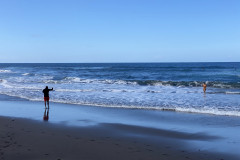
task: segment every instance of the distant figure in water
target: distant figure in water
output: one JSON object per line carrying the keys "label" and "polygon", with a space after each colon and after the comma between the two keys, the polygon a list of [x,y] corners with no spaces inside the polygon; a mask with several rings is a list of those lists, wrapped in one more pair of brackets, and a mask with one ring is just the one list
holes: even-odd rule
{"label": "distant figure in water", "polygon": [[48,121],[49,117],[49,108],[45,108],[45,110],[43,118],[44,121]]}
{"label": "distant figure in water", "polygon": [[203,83],[202,87],[203,85],[203,91],[205,94],[207,86],[206,83]]}
{"label": "distant figure in water", "polygon": [[49,107],[49,91],[52,91],[54,89],[52,88],[53,89],[48,89],[48,87],[47,85],[45,89],[43,89],[44,97],[45,107],[46,109],[46,101],[48,105],[48,109]]}

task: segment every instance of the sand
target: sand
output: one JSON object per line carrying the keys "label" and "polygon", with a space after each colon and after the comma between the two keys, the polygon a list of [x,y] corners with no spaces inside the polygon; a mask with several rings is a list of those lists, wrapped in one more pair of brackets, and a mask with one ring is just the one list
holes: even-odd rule
{"label": "sand", "polygon": [[[31,120],[15,118],[1,117],[0,120],[1,121],[0,126],[1,130],[0,139],[0,159],[13,160],[17,160],[21,159],[28,160],[40,160],[44,159],[48,160],[74,160],[81,159],[88,160],[113,159],[120,160],[124,159],[137,160],[153,160],[157,159],[174,160],[188,159],[217,160],[226,159],[233,160],[238,158],[236,157],[232,157],[228,155],[197,151],[199,152],[192,152],[185,149],[178,140],[193,139],[217,138],[215,137],[209,137],[202,135],[196,135],[192,136],[182,133],[174,133],[170,131],[149,129],[133,126],[126,126],[118,124],[104,124],[93,127],[70,127],[50,124],[45,122],[39,122]],[[129,137],[123,136],[119,133],[119,129],[122,132],[127,132],[134,135]],[[160,135],[157,141],[152,141],[152,137],[156,136]],[[134,134],[133,132],[137,132],[139,134]],[[141,134],[146,136],[138,136]]]}
{"label": "sand", "polygon": [[[178,113],[149,111],[144,112],[135,110],[123,109],[116,109],[93,107],[87,106],[79,108],[79,106],[62,104],[51,104],[50,112],[48,121],[43,121],[43,116],[44,110],[41,103],[36,102],[0,101],[1,114],[7,114],[0,117],[0,159],[9,160],[17,160],[21,159],[28,160],[107,160],[190,160],[240,160],[240,155],[233,149],[239,146],[239,129],[238,116],[234,122],[232,118],[221,116],[222,117]],[[234,125],[226,129],[227,124],[218,125],[220,120]],[[228,152],[228,146],[233,147],[232,152]],[[82,115],[76,118],[73,114]],[[33,115],[37,119],[31,118]],[[152,117],[152,121],[149,121],[150,117]],[[232,135],[232,131],[237,132]],[[169,127],[170,124],[175,127]],[[39,109],[41,112],[38,116]],[[197,127],[193,128],[192,124]],[[65,110],[62,112],[57,110]],[[169,124],[165,126],[161,124]],[[182,119],[183,123],[179,122]],[[216,149],[213,145],[216,144]],[[154,122],[158,119],[157,123]]]}

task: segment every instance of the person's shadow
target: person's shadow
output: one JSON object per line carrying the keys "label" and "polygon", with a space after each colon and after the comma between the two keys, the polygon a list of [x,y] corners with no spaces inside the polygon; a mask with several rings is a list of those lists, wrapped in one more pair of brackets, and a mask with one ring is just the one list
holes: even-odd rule
{"label": "person's shadow", "polygon": [[48,121],[49,119],[49,108],[45,108],[43,119],[43,121]]}

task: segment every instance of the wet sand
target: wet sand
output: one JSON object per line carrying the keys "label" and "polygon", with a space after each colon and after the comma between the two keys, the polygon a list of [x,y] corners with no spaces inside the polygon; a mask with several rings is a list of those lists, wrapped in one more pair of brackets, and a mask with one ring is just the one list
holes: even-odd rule
{"label": "wet sand", "polygon": [[[234,160],[239,158],[228,155],[203,151],[190,151],[186,149],[182,141],[190,139],[205,140],[218,139],[218,137],[213,137],[202,134],[196,135],[190,135],[186,133],[146,128],[134,126],[129,126],[118,124],[102,124],[90,127],[70,127],[39,122],[25,119],[1,117],[0,120],[1,135],[0,133],[0,159],[13,160],[25,159],[26,160],[44,159],[48,160],[69,160],[84,159],[88,160],[113,159],[150,160],[160,159],[173,160],[186,160],[191,159],[200,160],[221,160],[225,159]],[[132,136],[123,136],[122,132],[126,132]]]}
{"label": "wet sand", "polygon": [[[238,117],[235,122],[230,118],[231,124],[234,122],[233,127],[226,128],[227,123],[222,126],[215,122],[210,122],[211,118],[220,121],[229,117],[221,117],[165,112],[161,112],[157,113],[153,111],[144,112],[133,110],[125,110],[119,109],[83,107],[82,107],[77,114],[75,108],[79,109],[79,106],[62,104],[52,104],[50,111],[49,121],[43,121],[43,116],[44,110],[41,103],[36,102],[0,101],[2,113],[9,113],[9,115],[1,115],[0,120],[0,159],[11,160],[17,160],[21,159],[28,160],[74,160],[78,159],[89,160],[121,160],[125,159],[134,160],[208,160],[239,160],[239,153],[236,152],[228,153],[228,147],[227,143],[233,143],[233,149],[239,146],[239,132],[235,133],[234,141],[228,132],[235,131],[239,131]],[[60,113],[58,109],[64,110],[64,116],[57,117]],[[216,147],[221,145],[222,152],[213,147],[215,143]],[[36,114],[31,109],[23,110],[23,108],[27,108],[31,106],[33,110],[37,110]],[[35,120],[30,115],[36,116],[40,109],[41,111]],[[73,113],[80,115],[77,120]],[[180,125],[179,119],[181,118],[184,124]],[[208,122],[209,132],[205,129]],[[161,121],[153,123],[159,117]],[[194,122],[193,117],[200,120]],[[191,123],[187,123],[189,119],[193,119]],[[73,109],[70,114],[66,111]],[[148,121],[152,116],[153,122]],[[22,112],[26,113],[26,119]],[[145,116],[143,121],[142,119],[143,113]],[[68,123],[65,119],[71,119]],[[228,119],[222,122],[228,123]],[[7,107],[7,111],[2,109]],[[77,125],[72,125],[72,121]],[[168,126],[160,125],[164,123]],[[197,127],[192,127],[192,123]],[[154,115],[158,117],[153,119]],[[149,114],[149,117],[144,114]],[[148,120],[144,119],[148,117]]]}

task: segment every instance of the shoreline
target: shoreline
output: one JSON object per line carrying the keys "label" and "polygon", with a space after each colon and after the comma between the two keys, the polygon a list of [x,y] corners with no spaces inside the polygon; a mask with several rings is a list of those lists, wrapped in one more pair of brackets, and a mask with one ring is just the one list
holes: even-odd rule
{"label": "shoreline", "polygon": [[[204,110],[199,110],[192,108],[188,109],[178,108],[162,108],[146,107],[138,106],[133,107],[123,106],[116,106],[118,105],[113,106],[99,105],[87,104],[69,103],[59,102],[55,102],[50,100],[50,103],[55,104],[76,106],[91,107],[95,107],[119,109],[139,110],[154,111],[163,111],[180,113],[185,114],[199,114],[213,116],[218,116],[235,117],[240,118],[240,114],[238,113],[234,113],[234,111],[220,111],[210,110],[212,111]],[[11,101],[24,101],[32,103],[42,103],[42,101],[38,100],[31,100],[23,98],[12,96],[1,94],[0,95],[0,101],[5,99],[5,98],[10,100]],[[219,113],[216,113],[217,112]]]}
{"label": "shoreline", "polygon": [[223,159],[238,160],[240,156],[238,149],[240,142],[240,136],[236,133],[240,133],[240,117],[217,116],[164,111],[143,110],[114,108],[108,108],[89,106],[79,106],[66,104],[50,103],[49,117],[49,121],[43,121],[44,110],[44,102],[37,102],[0,99],[0,124],[1,130],[0,153],[1,157],[12,160],[19,159],[103,159],[164,159],[175,160],[173,159],[217,160]]}

